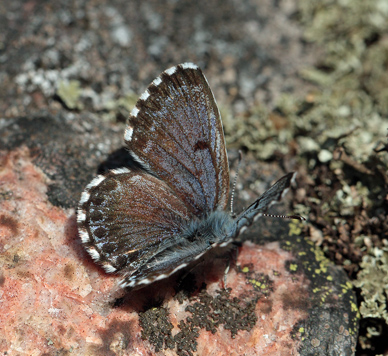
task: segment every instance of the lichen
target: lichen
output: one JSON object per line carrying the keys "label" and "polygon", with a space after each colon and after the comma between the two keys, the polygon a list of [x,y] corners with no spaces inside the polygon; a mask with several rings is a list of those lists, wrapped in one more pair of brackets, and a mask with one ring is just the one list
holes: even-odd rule
{"label": "lichen", "polygon": [[[304,36],[306,41],[319,45],[324,52],[316,66],[302,69],[298,75],[317,86],[304,97],[297,97],[291,93],[283,93],[275,106],[275,110],[270,112],[259,103],[241,115],[241,119],[231,118],[231,114],[225,109],[222,111],[228,145],[235,144],[246,147],[260,159],[269,159],[275,157],[275,153],[288,153],[291,141],[295,140],[299,155],[317,163],[321,160],[328,162],[328,158],[332,157],[336,147],[341,146],[349,153],[356,162],[368,162],[374,157],[376,144],[387,135],[388,95],[387,83],[388,77],[386,69],[388,62],[388,42],[384,36],[388,29],[388,8],[384,0],[367,1],[361,0],[335,2],[327,0],[313,1],[299,0],[299,19],[305,29]],[[382,155],[383,164],[388,168],[388,157]]]}
{"label": "lichen", "polygon": [[361,302],[360,311],[361,315],[365,318],[383,318],[388,325],[388,302],[387,298],[388,294],[388,245],[380,249],[376,247],[371,249],[368,254],[364,256],[360,265],[361,269],[357,276],[357,278],[354,282],[355,286],[361,289],[361,294],[364,300]]}
{"label": "lichen", "polygon": [[265,160],[271,158],[275,152],[286,154],[288,149],[287,144],[292,138],[292,132],[286,123],[278,124],[278,120],[285,120],[276,114],[268,112],[262,105],[253,107],[248,116],[241,120],[232,117],[230,112],[223,108],[222,112],[223,122],[225,130],[227,146],[231,147],[235,144],[244,147],[255,154],[257,158]]}
{"label": "lichen", "polygon": [[318,47],[322,54],[314,67],[304,69],[298,74],[317,88],[301,99],[290,95],[284,96],[278,104],[279,110],[292,122],[298,122],[292,128],[301,159],[309,169],[312,189],[307,189],[305,202],[312,226],[311,231],[321,231],[320,243],[328,256],[342,264],[349,274],[354,276],[356,271],[361,268],[354,285],[360,288],[361,300],[360,310],[363,326],[358,347],[365,349],[386,341],[385,335],[367,331],[379,324],[382,331],[384,322],[388,324],[387,307],[388,260],[387,245],[388,220],[386,215],[388,182],[388,161],[386,137],[388,126],[388,91],[387,87],[388,43],[386,35],[388,28],[388,6],[385,0],[346,0],[335,2],[328,0],[311,1],[299,0],[299,19],[305,29],[304,34],[305,40]]}
{"label": "lichen", "polygon": [[69,109],[82,109],[83,105],[80,98],[82,91],[80,87],[80,82],[76,80],[72,80],[68,81],[61,81],[58,87],[57,94]]}
{"label": "lichen", "polygon": [[133,93],[128,93],[125,95],[121,96],[116,99],[110,100],[103,104],[106,111],[103,116],[106,121],[112,121],[116,120],[119,121],[126,122],[127,119],[130,112],[134,107],[138,99],[138,95]]}

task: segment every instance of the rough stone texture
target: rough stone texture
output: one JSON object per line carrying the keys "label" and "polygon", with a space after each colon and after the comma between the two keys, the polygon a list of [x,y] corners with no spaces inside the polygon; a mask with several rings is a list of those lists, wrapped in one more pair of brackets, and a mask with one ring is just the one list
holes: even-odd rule
{"label": "rough stone texture", "polygon": [[[301,32],[293,18],[297,10],[295,1],[289,0],[275,3],[269,0],[253,1],[200,1],[195,3],[188,1],[171,2],[147,1],[101,1],[53,2],[45,1],[34,2],[21,0],[0,5],[1,70],[0,107],[6,117],[29,115],[49,106],[52,111],[58,108],[55,96],[61,84],[74,80],[79,83],[82,88],[78,105],[68,98],[60,98],[68,104],[94,111],[106,110],[115,100],[131,92],[139,93],[164,69],[185,61],[192,61],[204,68],[220,103],[233,103],[237,112],[255,101],[271,105],[284,92],[306,92],[308,86],[297,77],[298,68],[311,62],[320,54],[301,42]],[[75,83],[69,87],[77,90]]]}
{"label": "rough stone texture", "polygon": [[[23,351],[31,355],[54,354],[60,350],[81,355],[133,355],[163,350],[183,355],[194,351],[202,355],[224,353],[233,348],[235,354],[257,355],[290,354],[307,354],[313,351],[319,355],[329,347],[350,356],[357,328],[352,291],[346,284],[345,274],[327,262],[313,246],[299,237],[300,226],[294,222],[281,221],[256,224],[244,238],[261,244],[245,243],[240,250],[237,263],[228,274],[226,284],[232,291],[223,291],[222,277],[229,254],[217,256],[200,265],[187,277],[179,275],[144,289],[127,294],[116,288],[117,277],[107,275],[93,263],[82,247],[76,231],[74,208],[59,206],[58,189],[52,189],[72,176],[72,169],[66,165],[76,165],[81,176],[92,170],[71,157],[88,156],[90,161],[94,147],[79,147],[79,156],[69,148],[86,133],[74,131],[75,122],[65,127],[68,134],[61,136],[56,125],[47,125],[47,134],[40,137],[40,151],[37,155],[36,141],[20,138],[20,128],[29,126],[29,119],[18,119],[18,125],[7,129],[6,145],[12,150],[1,150],[1,200],[0,209],[1,287],[0,322],[2,333],[1,351],[11,354]],[[107,133],[113,136],[119,134],[101,125],[89,133],[91,138]],[[254,199],[253,194],[240,192],[236,210]],[[126,151],[116,150],[116,165],[125,164]],[[74,193],[66,189],[66,184],[59,197],[68,196],[63,202],[72,201]],[[247,164],[254,172],[260,169],[258,164],[248,160]],[[81,191],[85,183],[81,181],[74,189]],[[281,176],[281,172],[272,166],[272,174]],[[263,172],[270,171],[270,165],[261,165]],[[55,149],[50,145],[53,137],[57,137]],[[59,171],[65,174],[48,174]],[[31,129],[32,138],[37,135]]]}
{"label": "rough stone texture", "polygon": [[[256,224],[245,237],[262,245],[243,244],[236,264],[227,275],[227,286],[231,291],[222,291],[222,279],[225,261],[219,258],[199,267],[188,276],[176,276],[129,295],[116,288],[117,278],[104,273],[83,250],[76,232],[74,209],[83,188],[97,172],[130,164],[122,146],[123,122],[134,100],[154,77],[169,66],[189,60],[197,63],[204,69],[221,107],[230,105],[234,113],[245,111],[252,103],[264,103],[271,108],[282,92],[304,92],[308,88],[296,75],[298,68],[311,62],[319,54],[301,41],[300,31],[292,18],[296,10],[295,2],[288,0],[283,2],[261,1],[170,2],[148,1],[35,2],[17,1],[0,3],[0,76],[2,84],[0,88],[0,169],[0,351],[9,355],[48,355],[65,354],[88,355],[137,355],[161,352],[184,355],[192,353],[206,355],[227,353],[261,355],[328,355],[352,355],[357,329],[353,295],[342,272],[325,262],[315,248],[299,237],[300,227],[286,221],[274,223],[270,226]],[[242,183],[250,189],[240,191],[236,210],[247,204],[284,173],[278,164],[257,164],[248,158]],[[295,168],[295,159],[290,158],[284,165],[287,171]],[[229,156],[235,161],[236,151]]]}

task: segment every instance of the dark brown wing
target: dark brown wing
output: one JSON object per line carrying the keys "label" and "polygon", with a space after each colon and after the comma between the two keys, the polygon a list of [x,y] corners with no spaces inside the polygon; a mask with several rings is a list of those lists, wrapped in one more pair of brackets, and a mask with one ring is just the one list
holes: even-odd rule
{"label": "dark brown wing", "polygon": [[206,79],[198,67],[190,63],[186,63],[168,69],[152,82],[145,93],[141,96],[130,116],[125,135],[125,140],[133,157],[147,170],[165,182],[185,204],[192,214],[200,216],[217,209],[221,210],[225,208],[227,203],[229,187],[229,170],[222,125],[218,108],[213,95]]}
{"label": "dark brown wing", "polygon": [[78,228],[81,239],[86,249],[94,260],[101,264],[107,272],[120,272],[130,275],[144,264],[157,253],[175,244],[175,238],[182,235],[182,231],[190,217],[190,213],[184,204],[164,182],[141,170],[118,169],[111,171],[108,175],[96,177],[86,188],[81,197],[77,214]]}

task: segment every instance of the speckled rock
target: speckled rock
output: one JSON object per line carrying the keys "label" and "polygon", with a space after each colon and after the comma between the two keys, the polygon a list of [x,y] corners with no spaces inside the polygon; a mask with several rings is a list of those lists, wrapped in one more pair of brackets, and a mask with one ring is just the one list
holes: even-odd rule
{"label": "speckled rock", "polygon": [[[311,66],[322,53],[302,39],[302,32],[294,17],[298,10],[296,1],[203,1],[101,1],[53,2],[16,0],[0,4],[1,49],[0,54],[0,198],[0,352],[9,355],[150,355],[154,354],[205,355],[231,354],[262,355],[353,355],[357,328],[356,308],[353,294],[344,273],[326,261],[318,250],[301,236],[300,225],[287,221],[263,220],[247,231],[237,259],[228,273],[225,290],[222,282],[225,266],[234,254],[222,255],[203,263],[186,276],[182,274],[130,294],[117,288],[118,277],[108,275],[93,263],[82,247],[76,230],[75,209],[81,192],[93,176],[106,170],[130,164],[122,140],[123,124],[139,93],[165,68],[190,60],[201,66],[210,82],[222,112],[228,107],[224,120],[240,121],[253,106],[272,110],[286,93],[306,94],[311,86],[298,75],[302,67]],[[259,164],[246,156],[236,201],[236,211],[253,201],[256,196],[287,171],[295,169],[295,157],[289,154],[288,159],[274,164]],[[272,112],[268,129],[251,119],[247,126],[253,135],[250,143],[263,139],[271,148],[264,158],[278,159],[277,152],[295,151],[296,144],[287,139],[287,120]],[[237,154],[232,149],[230,156],[233,169]],[[229,125],[239,135],[240,126]]]}
{"label": "speckled rock", "polygon": [[[108,275],[93,263],[82,247],[76,230],[75,211],[76,200],[86,183],[85,177],[94,173],[90,166],[107,158],[109,150],[103,145],[90,145],[106,136],[121,136],[120,129],[102,125],[90,118],[86,129],[80,129],[86,118],[79,116],[71,122],[64,122],[65,135],[56,117],[49,120],[36,119],[35,123],[45,123],[44,134],[40,135],[41,127],[27,118],[17,120],[18,125],[9,126],[1,144],[0,256],[1,284],[0,322],[2,333],[1,351],[16,354],[21,351],[32,355],[53,354],[62,350],[80,355],[137,355],[161,352],[182,355],[189,354],[212,355],[226,353],[238,355],[308,354],[325,355],[325,350],[332,349],[332,355],[352,355],[357,331],[356,307],[352,291],[343,272],[329,263],[315,247],[300,236],[300,224],[293,221],[272,221],[266,220],[253,226],[243,238],[257,243],[245,242],[239,250],[238,259],[227,274],[225,290],[223,284],[223,273],[228,260],[234,253],[222,254],[204,261],[186,276],[181,274],[129,294],[117,287],[118,277]],[[126,152],[118,148],[109,160],[113,166],[125,164]],[[75,183],[72,190],[64,183],[69,179]],[[258,170],[253,161],[248,163],[252,171]],[[254,198],[249,194],[239,194],[249,200]],[[271,169],[268,164],[264,171]]]}

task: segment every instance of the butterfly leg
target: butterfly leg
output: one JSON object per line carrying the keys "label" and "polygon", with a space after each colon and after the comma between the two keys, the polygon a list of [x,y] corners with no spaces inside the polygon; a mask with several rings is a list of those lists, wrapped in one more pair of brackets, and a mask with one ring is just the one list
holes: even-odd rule
{"label": "butterfly leg", "polygon": [[239,251],[239,247],[241,247],[241,242],[235,241],[232,246],[231,250],[229,251],[229,255],[227,259],[227,263],[224,272],[223,281],[222,279],[223,284],[222,288],[225,289],[227,289],[227,282],[226,284],[227,279],[227,275],[229,272],[231,265],[234,265],[234,267],[237,263]]}

